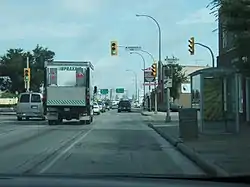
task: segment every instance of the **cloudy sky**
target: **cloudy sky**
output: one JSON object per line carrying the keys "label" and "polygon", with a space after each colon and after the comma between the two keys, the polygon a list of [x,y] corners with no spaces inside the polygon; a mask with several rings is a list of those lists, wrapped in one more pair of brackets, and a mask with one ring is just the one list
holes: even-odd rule
{"label": "cloudy sky", "polygon": [[[160,24],[162,31],[162,58],[173,55],[179,58],[181,64],[190,65],[205,65],[211,63],[211,57],[207,50],[197,47],[195,56],[190,56],[188,52],[188,40],[191,36],[195,37],[196,42],[201,42],[211,47],[217,56],[218,46],[218,32],[211,32],[218,27],[214,17],[209,14],[209,10],[205,8],[210,0],[176,0],[172,1],[168,0],[45,0],[41,1],[35,0],[0,0],[0,54],[2,54],[9,48],[13,48],[20,47],[26,50],[31,50],[38,44],[47,47],[55,52],[57,60],[89,60],[95,65],[95,83],[100,88],[107,88],[124,87],[133,91],[134,87],[134,78],[131,72],[125,71],[128,69],[135,71],[138,75],[139,82],[143,82],[141,69],[143,66],[140,56],[130,54],[122,48],[119,48],[119,57],[110,57],[110,40],[118,40],[118,45],[127,46],[139,46],[153,54],[156,59],[158,58],[158,37],[157,28],[152,20],[142,17],[136,17],[135,14],[145,14],[153,16]],[[150,67],[152,62],[150,57],[144,54],[147,66]]]}

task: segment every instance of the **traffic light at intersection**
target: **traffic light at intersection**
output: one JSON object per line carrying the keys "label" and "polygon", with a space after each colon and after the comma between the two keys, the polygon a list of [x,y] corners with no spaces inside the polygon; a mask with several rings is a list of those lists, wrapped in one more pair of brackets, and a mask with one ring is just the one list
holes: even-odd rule
{"label": "traffic light at intersection", "polygon": [[111,56],[117,56],[118,54],[118,48],[117,41],[111,41],[111,47],[110,45],[111,49]]}
{"label": "traffic light at intersection", "polygon": [[157,64],[155,62],[151,67],[151,73],[153,77],[156,77],[157,75]]}
{"label": "traffic light at intersection", "polygon": [[195,51],[194,47],[195,43],[194,41],[194,37],[192,37],[188,40],[189,44],[188,46],[189,48],[190,55],[194,55],[194,49]]}
{"label": "traffic light at intersection", "polygon": [[24,80],[25,82],[30,81],[30,68],[24,68]]}

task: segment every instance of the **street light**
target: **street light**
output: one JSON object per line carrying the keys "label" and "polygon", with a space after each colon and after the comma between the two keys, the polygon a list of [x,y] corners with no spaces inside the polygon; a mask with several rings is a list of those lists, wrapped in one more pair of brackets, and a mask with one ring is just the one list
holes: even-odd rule
{"label": "street light", "polygon": [[[153,17],[149,15],[141,14],[136,14],[137,17],[145,17],[149,18],[154,21],[158,28],[158,46],[159,44],[158,49],[159,55],[158,68],[159,76],[158,74],[159,79],[158,81],[159,83],[163,82],[162,77],[162,70],[161,55],[161,29],[160,25],[157,20]],[[160,84],[162,89],[161,89],[162,91],[162,95],[163,93],[163,84]]]}
{"label": "street light", "polygon": [[129,71],[133,73],[135,78],[135,91],[136,95],[135,93],[136,100],[136,102],[138,98],[137,93],[137,75],[135,71],[129,69],[125,71]]}
{"label": "street light", "polygon": [[[164,92],[164,83],[162,70],[161,55],[161,30],[159,22],[153,17],[149,15],[143,14],[136,14],[137,17],[146,17],[154,21],[158,28],[158,40],[159,48],[158,46],[159,53],[158,70],[159,74],[158,77],[158,79],[159,77],[158,82],[161,88],[161,97],[163,102]],[[171,119],[169,113],[167,112],[166,121],[170,121]],[[168,95],[167,93],[166,100],[168,102],[169,102],[169,99],[168,97],[169,93]],[[167,107],[168,109],[166,110],[169,111],[169,103],[168,105],[167,103]],[[167,90],[168,93],[170,92],[169,87]]]}
{"label": "street light", "polygon": [[140,51],[148,54],[151,58],[154,63],[155,61],[155,59],[152,54],[145,50],[143,50],[141,49]]}
{"label": "street light", "polygon": [[136,54],[140,56],[142,58],[143,62],[144,69],[143,72],[143,79],[144,79],[143,81],[144,85],[143,83],[144,97],[144,104],[145,102],[145,73],[146,65],[145,60],[142,54],[141,54],[137,52],[130,52],[130,54]]}
{"label": "street light", "polygon": [[[153,112],[157,113],[157,91],[156,93],[157,88],[156,83],[156,78],[155,80],[155,85],[154,89],[155,87],[155,92],[154,103],[155,111]],[[143,50],[141,49],[140,51],[145,53],[148,54],[151,58],[153,62],[154,63],[155,63],[155,59],[152,54],[145,50]],[[150,112],[152,110],[152,106],[151,95],[150,96],[150,101],[149,99],[150,105],[149,103],[150,107]],[[149,83],[149,91],[151,94],[151,86]]]}

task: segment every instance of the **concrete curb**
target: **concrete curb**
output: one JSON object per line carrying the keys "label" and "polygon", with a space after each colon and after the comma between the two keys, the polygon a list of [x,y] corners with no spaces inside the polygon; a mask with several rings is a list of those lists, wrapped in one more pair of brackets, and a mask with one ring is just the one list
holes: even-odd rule
{"label": "concrete curb", "polygon": [[153,116],[151,114],[147,114],[143,112],[141,112],[141,115],[146,116]]}
{"label": "concrete curb", "polygon": [[168,135],[167,135],[163,133],[158,129],[155,127],[154,127],[152,123],[148,123],[150,124],[148,126],[154,130],[166,140],[172,144],[172,145],[176,147],[178,144],[179,142],[180,144],[181,142],[183,141],[177,138],[173,138],[172,136]]}
{"label": "concrete curb", "polygon": [[207,161],[200,155],[192,149],[183,143],[178,143],[176,147],[180,152],[191,160],[195,163],[207,173],[212,176],[225,177],[231,176],[226,172],[226,171],[212,163]]}
{"label": "concrete curb", "polygon": [[156,127],[155,128],[151,122],[148,126],[154,130],[162,137],[167,141],[169,142],[175,147],[184,155],[189,159],[192,161],[209,175],[216,176],[230,176],[226,171],[212,163],[207,161],[201,156],[196,152],[185,144],[182,140],[178,138],[174,138],[173,136],[163,133],[158,129]]}

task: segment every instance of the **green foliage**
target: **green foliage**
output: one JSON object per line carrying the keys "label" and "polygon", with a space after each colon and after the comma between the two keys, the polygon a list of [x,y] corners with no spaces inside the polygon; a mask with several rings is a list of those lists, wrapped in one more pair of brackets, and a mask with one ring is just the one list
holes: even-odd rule
{"label": "green foliage", "polygon": [[39,88],[44,78],[44,62],[47,61],[52,61],[55,55],[55,53],[47,48],[44,48],[38,45],[37,45],[35,49],[30,52],[26,52],[22,49],[18,48],[19,49],[11,49],[7,50],[6,54],[0,57],[0,72],[1,76],[9,76],[12,82],[12,85],[10,91],[14,93],[15,91],[22,92],[24,91],[23,68],[27,67],[26,66],[27,62],[27,57],[29,57],[30,66],[31,70],[31,90],[34,91],[39,91]]}
{"label": "green foliage", "polygon": [[[250,0],[211,0],[211,3],[207,6],[210,7],[211,13],[215,15],[216,19],[220,17],[220,21],[222,26],[223,31],[228,33],[234,35],[233,45],[237,50],[238,56],[242,59],[242,57],[247,57],[249,62],[250,57],[248,51],[248,50],[250,46]],[[240,61],[242,62],[237,63],[235,67],[243,73],[246,74],[250,75],[250,63],[247,63],[242,60]]]}
{"label": "green foliage", "polygon": [[12,98],[17,97],[17,95],[13,93],[9,92],[6,92],[1,94],[1,98]]}
{"label": "green foliage", "polygon": [[182,70],[183,69],[181,65],[177,63],[171,63],[173,64],[168,64],[167,66],[170,71],[169,70],[170,75],[172,78],[172,88],[170,88],[170,96],[173,97],[174,100],[178,98],[179,98],[180,93],[180,89],[181,83],[185,82],[186,80],[187,82],[187,77],[185,75]]}

